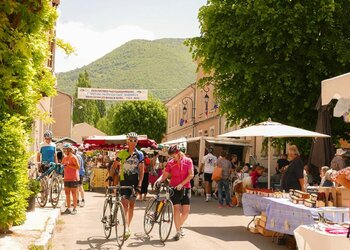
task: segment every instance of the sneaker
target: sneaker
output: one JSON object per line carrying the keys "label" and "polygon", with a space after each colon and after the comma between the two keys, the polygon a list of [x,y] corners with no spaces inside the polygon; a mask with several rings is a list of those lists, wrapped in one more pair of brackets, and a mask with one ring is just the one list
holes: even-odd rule
{"label": "sneaker", "polygon": [[124,240],[127,240],[131,235],[131,231],[130,230],[126,230],[124,236]]}
{"label": "sneaker", "polygon": [[230,208],[234,207],[234,205],[232,204],[228,204],[227,207]]}
{"label": "sneaker", "polygon": [[71,212],[69,208],[68,208],[63,212],[60,214],[65,215],[71,214]]}
{"label": "sneaker", "polygon": [[219,205],[218,207],[219,209],[223,208],[223,205]]}
{"label": "sneaker", "polygon": [[85,201],[83,199],[79,204],[80,207],[84,207],[85,205]]}
{"label": "sneaker", "polygon": [[74,208],[71,213],[72,215],[76,215],[77,214],[77,210]]}
{"label": "sneaker", "polygon": [[183,236],[184,238],[185,234],[183,227],[180,227],[180,234],[182,238]]}
{"label": "sneaker", "polygon": [[213,193],[214,200],[215,198],[217,201],[218,198],[216,193]]}
{"label": "sneaker", "polygon": [[206,198],[205,202],[209,202],[209,197],[206,197]]}
{"label": "sneaker", "polygon": [[180,231],[179,233],[178,231],[175,236],[174,235],[173,240],[178,241],[180,239],[181,235]]}

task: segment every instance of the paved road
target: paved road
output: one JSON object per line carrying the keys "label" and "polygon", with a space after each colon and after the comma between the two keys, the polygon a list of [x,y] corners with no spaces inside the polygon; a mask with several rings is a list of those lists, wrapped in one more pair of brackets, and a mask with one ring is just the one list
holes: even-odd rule
{"label": "paved road", "polygon": [[[143,215],[146,202],[137,202],[133,221],[131,227],[132,235],[124,244],[123,249],[172,249],[176,250],[199,249],[237,249],[241,250],[260,249],[288,249],[284,246],[280,246],[272,242],[271,238],[249,233],[245,228],[251,218],[244,216],[241,208],[228,208],[218,209],[216,201],[205,203],[203,197],[192,197],[191,213],[185,225],[185,231],[186,235],[178,241],[171,240],[175,233],[174,226],[168,241],[164,245],[159,241],[158,228],[156,224],[148,238],[143,231]],[[86,192],[86,207],[78,209],[77,215],[65,215],[60,217],[56,232],[53,241],[52,249],[119,249],[112,237],[109,241],[105,239],[102,227],[100,220],[104,198],[103,194],[92,192]]]}

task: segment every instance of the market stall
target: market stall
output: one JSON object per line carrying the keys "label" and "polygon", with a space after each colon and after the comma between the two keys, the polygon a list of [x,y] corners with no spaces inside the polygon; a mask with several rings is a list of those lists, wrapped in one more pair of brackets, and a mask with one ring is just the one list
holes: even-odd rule
{"label": "market stall", "polygon": [[[104,188],[106,185],[106,179],[109,175],[108,167],[111,161],[115,156],[115,152],[119,150],[124,149],[126,144],[126,135],[117,135],[115,136],[91,136],[85,139],[83,143],[84,150],[92,155],[93,159],[90,164],[88,172],[89,176],[90,190],[92,190],[100,188]],[[148,139],[146,135],[141,135],[138,139],[138,148],[148,148],[157,149],[157,144],[153,139]]]}
{"label": "market stall", "polygon": [[[294,231],[300,226],[305,225],[312,225],[318,221],[331,223],[346,224],[350,224],[349,209],[346,205],[350,199],[350,190],[343,188],[320,188],[316,191],[314,187],[315,194],[313,195],[299,191],[293,191],[289,193],[274,192],[267,189],[248,189],[246,193],[242,196],[243,210],[244,214],[250,216],[254,216],[252,221],[259,222],[255,224],[259,224],[249,228],[252,231],[264,232],[261,234],[276,233],[294,235]],[[331,202],[329,198],[325,201],[319,197],[334,197]],[[255,220],[255,216],[261,216],[260,220]],[[313,202],[313,197],[317,197]]]}

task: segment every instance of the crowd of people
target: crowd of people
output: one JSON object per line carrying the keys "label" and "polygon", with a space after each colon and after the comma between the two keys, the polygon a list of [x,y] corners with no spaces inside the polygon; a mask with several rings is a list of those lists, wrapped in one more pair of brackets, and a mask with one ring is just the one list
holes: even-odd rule
{"label": "crowd of people", "polygon": [[[214,196],[218,201],[218,208],[240,206],[242,205],[241,198],[246,187],[267,188],[268,178],[268,169],[257,163],[253,165],[239,162],[236,154],[228,155],[228,151],[222,150],[217,157],[212,147],[208,148],[198,167],[198,171],[189,155],[185,155],[178,146],[170,146],[167,156],[159,155],[158,151],[148,152],[143,152],[137,149],[138,136],[134,131],[127,134],[126,148],[117,152],[114,158],[106,163],[108,170],[108,179],[112,185],[133,186],[135,190],[123,189],[121,191],[126,220],[126,230],[125,237],[127,238],[131,235],[130,228],[134,213],[135,201],[146,201],[147,193],[153,191],[162,182],[168,179],[175,193],[171,197],[174,207],[174,221],[176,229],[174,240],[178,240],[185,235],[183,226],[190,213],[190,203],[193,184],[193,177],[198,174],[199,178],[203,179],[204,183],[205,202],[210,202]],[[350,181],[350,169],[346,155],[346,150],[338,149],[329,167],[325,166],[319,169],[307,165],[300,155],[298,148],[294,145],[290,145],[287,150],[287,154],[282,154],[275,164],[275,172],[271,177],[271,187],[287,192],[291,189],[306,191],[307,187],[316,185],[328,187],[334,186],[337,174],[345,173]],[[41,145],[38,155],[38,162],[60,162],[65,165],[64,176],[64,183],[67,209],[62,214],[77,214],[77,206],[83,207],[85,203],[82,181],[86,172],[82,151],[68,143],[63,146],[63,154],[58,158],[55,146],[52,142],[52,132],[48,131],[44,134],[45,140]],[[213,181],[213,173],[215,168],[221,168],[221,176],[219,180]]]}
{"label": "crowd of people", "polygon": [[[83,154],[81,150],[69,143],[64,144],[62,149],[59,154],[56,148],[56,144],[52,142],[53,135],[52,131],[46,131],[44,134],[44,141],[40,144],[40,148],[37,157],[38,167],[40,174],[48,170],[48,163],[59,163],[63,164],[64,168],[64,188],[66,196],[66,203],[67,209],[61,214],[70,214],[75,215],[77,212],[77,206],[84,207],[85,203],[84,190],[82,186],[83,178],[85,174],[85,167],[84,163]],[[70,202],[72,197],[73,204]],[[71,206],[74,208],[71,211]],[[81,200],[78,200],[80,196]]]}

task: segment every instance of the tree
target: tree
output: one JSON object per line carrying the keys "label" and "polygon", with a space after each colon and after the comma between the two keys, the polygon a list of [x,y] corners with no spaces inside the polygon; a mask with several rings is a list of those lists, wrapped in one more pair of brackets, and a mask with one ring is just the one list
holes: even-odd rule
{"label": "tree", "polygon": [[[199,16],[201,31],[201,36],[187,40],[194,57],[205,71],[212,74],[200,83],[205,85],[209,80],[214,84],[216,96],[220,104],[220,112],[225,115],[231,124],[243,122],[243,126],[267,120],[270,116],[273,120],[308,129],[314,130],[317,118],[317,113],[314,109],[320,93],[322,80],[348,72],[350,67],[350,18],[350,2],[345,0],[286,1],[276,0],[262,1],[242,0],[208,0],[207,4],[200,9]],[[346,130],[337,129],[338,136],[347,137]],[[339,119],[333,119],[333,122],[339,123]]]}
{"label": "tree", "polygon": [[[96,126],[98,121],[99,120],[101,116],[99,112],[99,109],[96,100],[91,100],[79,99],[77,98],[78,90],[79,87],[87,88],[91,88],[91,83],[89,77],[89,75],[87,71],[83,71],[85,72],[79,74],[78,81],[76,85],[76,90],[74,95],[73,114],[73,123],[75,124],[85,122],[91,125]],[[103,109],[102,107],[101,110]]]}
{"label": "tree", "polygon": [[49,68],[44,67],[49,57],[49,47],[48,39],[53,39],[50,35],[57,17],[57,13],[50,0],[36,1],[32,0],[24,1],[7,0],[0,2],[0,125],[0,209],[1,213],[0,220],[0,228],[7,228],[14,224],[21,224],[25,219],[26,199],[30,194],[27,188],[28,180],[27,171],[28,151],[33,121],[39,116],[37,106],[42,96],[51,96],[56,93],[54,88],[55,80]]}
{"label": "tree", "polygon": [[118,104],[112,106],[109,111],[111,116],[113,117],[111,126],[113,134],[125,134],[132,131],[136,132],[139,134],[146,134],[148,137],[157,141],[161,141],[166,130],[166,109],[163,103],[159,100],[154,99],[150,99],[146,101],[129,101]]}

